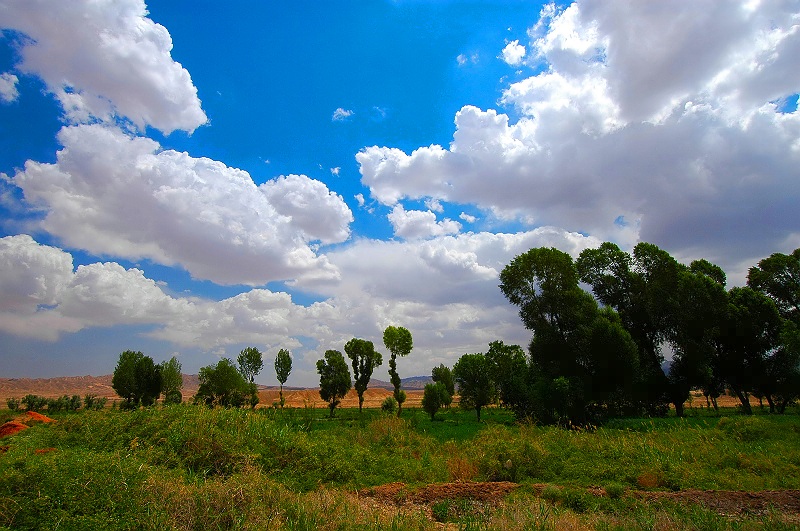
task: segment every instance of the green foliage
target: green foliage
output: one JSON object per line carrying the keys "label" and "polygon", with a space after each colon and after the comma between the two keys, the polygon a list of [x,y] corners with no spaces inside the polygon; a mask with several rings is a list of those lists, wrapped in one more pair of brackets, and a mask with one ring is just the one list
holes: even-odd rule
{"label": "green foliage", "polygon": [[783,318],[793,321],[796,325],[800,325],[800,247],[789,255],[775,253],[759,262],[757,266],[750,268],[747,282],[749,286],[766,294],[775,302]]}
{"label": "green foliage", "polygon": [[134,409],[141,404],[145,406],[152,405],[161,393],[161,380],[160,367],[154,364],[153,360],[139,351],[127,350],[121,353],[112,378],[112,387],[119,396],[123,398],[127,409]]}
{"label": "green foliage", "polygon": [[[455,383],[453,377],[452,370],[443,364],[440,365],[432,369],[432,380],[437,383],[442,383],[450,396],[452,397],[455,393]],[[449,403],[445,405],[449,406]]]}
{"label": "green foliage", "polygon": [[83,401],[83,405],[84,409],[89,410],[102,410],[105,406],[108,399],[105,397],[98,397],[92,394],[85,394]]}
{"label": "green foliage", "polygon": [[249,383],[253,383],[256,375],[260,372],[263,367],[263,360],[261,352],[256,347],[247,347],[242,350],[237,358],[238,367],[244,379]]}
{"label": "green foliage", "polygon": [[396,400],[393,396],[389,396],[384,399],[381,405],[381,410],[386,413],[391,414],[395,414],[398,409],[398,404]]}
{"label": "green foliage", "polygon": [[175,389],[165,394],[164,401],[164,405],[170,405],[181,404],[183,400],[183,396],[180,390]]}
{"label": "green foliage", "polygon": [[383,343],[390,352],[389,369],[390,380],[394,388],[394,397],[397,403],[397,413],[399,418],[402,411],[402,406],[406,399],[406,395],[400,388],[401,384],[401,380],[397,370],[396,361],[397,357],[404,357],[408,355],[413,348],[413,342],[411,334],[406,328],[402,327],[388,326],[385,330],[383,336]]}
{"label": "green foliage", "polygon": [[26,394],[21,400],[22,405],[24,406],[26,410],[38,412],[43,410],[47,405],[47,398],[36,395],[30,394]]}
{"label": "green foliage", "polygon": [[292,368],[292,360],[290,352],[285,349],[280,349],[275,359],[274,363],[277,379],[280,385],[280,404],[283,409],[285,403],[283,393],[283,386],[287,380]]}
{"label": "green foliage", "polygon": [[11,397],[13,398],[7,398],[6,402],[8,409],[12,411],[17,411],[20,407],[21,403],[19,399]]}
{"label": "green foliage", "polygon": [[444,385],[440,382],[431,384],[427,384],[424,389],[422,401],[422,407],[424,411],[430,415],[432,421],[435,420],[435,416],[439,409],[445,405],[450,403],[451,397]]}
{"label": "green foliage", "polygon": [[323,360],[318,360],[316,365],[318,374],[320,375],[320,395],[322,399],[328,403],[331,419],[334,415],[335,409],[351,388],[352,385],[349,370],[341,352],[334,350],[326,350]]}
{"label": "green foliage", "polygon": [[206,366],[201,368],[199,374],[200,385],[194,399],[195,403],[203,403],[212,407],[216,405],[224,407],[240,407],[245,405],[247,399],[251,394],[251,387],[237,367],[229,358],[224,358],[215,365]]}
{"label": "green foliage", "polygon": [[346,343],[344,347],[345,352],[351,361],[353,371],[354,387],[358,395],[359,403],[359,412],[362,412],[363,400],[363,395],[371,378],[373,372],[376,367],[382,364],[382,358],[381,354],[375,351],[373,343],[364,339],[353,338]]}
{"label": "green foliage", "polygon": [[[159,365],[161,374],[162,386],[162,391],[165,403],[178,403],[182,400],[181,390],[183,386],[182,366],[177,357],[173,356],[170,360],[164,361]],[[180,397],[177,402],[175,402],[176,397]]]}
{"label": "green foliage", "polygon": [[460,398],[460,404],[463,409],[471,409],[476,411],[478,421],[480,421],[480,414],[483,407],[491,403],[496,393],[490,376],[489,363],[484,354],[464,354],[455,364],[453,370],[454,381],[457,385]]}

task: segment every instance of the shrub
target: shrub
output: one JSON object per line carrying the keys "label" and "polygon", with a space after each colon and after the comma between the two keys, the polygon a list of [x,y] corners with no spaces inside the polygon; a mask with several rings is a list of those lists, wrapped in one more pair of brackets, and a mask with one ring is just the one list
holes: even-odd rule
{"label": "shrub", "polygon": [[12,411],[16,411],[19,409],[20,405],[20,400],[16,398],[8,398],[6,402],[7,404],[8,409]]}
{"label": "shrub", "polygon": [[398,406],[397,400],[393,396],[389,396],[382,402],[381,406],[381,410],[386,413],[390,414],[394,414],[397,410]]}
{"label": "shrub", "polygon": [[165,395],[164,404],[169,405],[179,404],[182,403],[182,394],[179,390],[175,389],[170,391]]}
{"label": "shrub", "polygon": [[48,402],[46,398],[36,395],[29,394],[21,399],[22,403],[28,411],[41,411],[46,406]]}
{"label": "shrub", "polygon": [[102,410],[105,406],[108,399],[104,397],[100,398],[92,394],[88,394],[84,396],[83,402],[85,410]]}

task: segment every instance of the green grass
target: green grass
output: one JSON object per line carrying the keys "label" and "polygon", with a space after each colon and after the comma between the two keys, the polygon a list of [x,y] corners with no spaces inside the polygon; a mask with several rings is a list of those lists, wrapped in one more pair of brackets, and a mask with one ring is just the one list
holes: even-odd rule
{"label": "green grass", "polygon": [[[747,490],[800,489],[800,418],[795,410],[788,415],[743,417],[729,411],[721,416],[617,420],[595,430],[581,431],[513,424],[507,411],[492,409],[485,411],[479,424],[473,412],[443,411],[433,423],[424,412],[405,409],[401,420],[374,410],[340,410],[332,421],[324,410],[218,410],[182,405],[125,412],[108,410],[58,414],[56,424],[38,425],[0,441],[10,449],[0,456],[0,529],[193,529],[425,529],[434,525],[425,515],[411,511],[391,515],[361,506],[348,491],[394,482],[418,485],[456,480],[511,480],[523,485],[502,508],[442,499],[432,509],[443,520],[470,529],[551,529],[553,525],[611,529],[671,528],[704,529],[785,529],[785,522],[775,515],[732,521],[702,509],[667,505],[648,506],[625,495],[629,490],[714,489]],[[599,499],[585,489],[604,486],[610,495]],[[543,483],[551,485],[538,498],[531,486]]]}

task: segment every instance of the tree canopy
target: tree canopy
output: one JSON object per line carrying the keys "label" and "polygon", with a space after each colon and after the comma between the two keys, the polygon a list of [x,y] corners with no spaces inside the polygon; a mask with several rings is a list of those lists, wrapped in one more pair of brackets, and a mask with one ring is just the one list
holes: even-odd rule
{"label": "tree canopy", "polygon": [[472,409],[476,411],[478,421],[480,421],[480,414],[483,407],[491,403],[495,393],[493,383],[490,376],[489,363],[484,354],[477,353],[462,355],[453,367],[453,375],[460,399],[460,404],[463,409]]}
{"label": "tree canopy", "polygon": [[164,402],[170,404],[180,403],[182,400],[181,390],[183,386],[182,367],[180,362],[174,355],[170,360],[162,362],[159,366],[161,375],[162,385],[161,390],[164,396]]}
{"label": "tree canopy", "polygon": [[199,374],[200,385],[194,401],[210,406],[218,405],[224,407],[240,407],[247,402],[247,397],[251,391],[250,385],[232,360],[223,357],[217,364],[201,367]]}
{"label": "tree canopy", "polygon": [[292,360],[290,352],[285,349],[280,349],[275,359],[274,363],[277,379],[280,385],[279,395],[281,408],[285,405],[283,394],[283,386],[287,380],[292,368]]}
{"label": "tree canopy", "polygon": [[125,400],[126,407],[134,408],[140,405],[148,406],[153,404],[161,393],[162,382],[160,368],[154,363],[152,358],[139,351],[127,350],[121,353],[112,377],[112,387],[118,395]]}
{"label": "tree canopy", "polygon": [[381,354],[375,351],[373,343],[364,339],[353,338],[346,343],[344,347],[345,352],[351,361],[353,371],[354,387],[357,393],[359,402],[359,413],[361,413],[363,404],[363,394],[367,388],[373,372],[376,367],[382,364],[382,358]]}
{"label": "tree canopy", "polygon": [[389,369],[390,380],[394,388],[394,397],[398,405],[397,412],[398,418],[401,414],[402,410],[402,405],[406,399],[406,394],[401,389],[401,380],[397,371],[396,358],[407,356],[413,348],[413,343],[411,334],[406,328],[402,327],[389,326],[384,330],[383,339],[384,344],[390,352]]}
{"label": "tree canopy", "polygon": [[324,355],[323,359],[317,361],[316,365],[318,374],[320,375],[320,388],[319,392],[322,399],[329,403],[330,417],[333,417],[335,409],[351,388],[351,378],[347,364],[341,352],[334,350],[327,350]]}

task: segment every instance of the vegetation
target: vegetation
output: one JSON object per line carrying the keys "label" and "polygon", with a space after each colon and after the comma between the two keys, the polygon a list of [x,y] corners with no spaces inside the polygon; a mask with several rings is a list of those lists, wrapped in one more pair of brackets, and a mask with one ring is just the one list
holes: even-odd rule
{"label": "vegetation", "polygon": [[401,380],[397,372],[396,357],[406,357],[413,348],[413,342],[411,334],[406,328],[402,327],[388,326],[385,330],[383,336],[383,343],[390,352],[389,369],[390,380],[394,387],[394,397],[397,403],[397,414],[399,418],[402,411],[402,406],[406,399],[406,393],[400,389]]}
{"label": "vegetation", "polygon": [[323,359],[317,361],[317,371],[320,376],[320,388],[319,392],[322,399],[327,402],[330,413],[330,417],[333,418],[335,410],[342,398],[344,398],[352,386],[350,375],[347,365],[341,352],[334,350],[327,350]]}
{"label": "vegetation", "polygon": [[248,397],[251,393],[251,386],[233,362],[229,358],[224,358],[215,365],[201,367],[199,374],[200,385],[194,399],[195,403],[202,403],[212,407],[216,405],[224,407],[240,407],[246,403]]}
{"label": "vegetation", "polygon": [[112,386],[116,393],[125,400],[125,407],[129,409],[137,408],[140,404],[144,406],[152,405],[161,393],[162,383],[160,367],[153,363],[153,359],[139,351],[127,350],[121,353],[112,378]]}
{"label": "vegetation", "polygon": [[354,387],[357,393],[359,401],[359,412],[362,412],[363,400],[363,394],[367,388],[373,372],[376,367],[382,364],[382,358],[381,354],[375,351],[373,343],[364,339],[353,338],[346,343],[344,347],[345,352],[350,359],[353,369]]}
{"label": "vegetation", "polygon": [[285,349],[280,349],[275,359],[274,363],[277,379],[280,386],[279,397],[281,409],[285,404],[283,393],[283,386],[287,380],[292,368],[292,360],[290,352]]}
{"label": "vegetation", "polygon": [[[434,498],[427,504],[436,517],[464,529],[643,529],[790,529],[793,525],[779,513],[736,513],[723,516],[703,507],[672,502],[647,502],[630,491],[800,489],[800,416],[793,406],[783,415],[742,415],[732,410],[688,409],[684,418],[614,420],[595,430],[571,430],[514,423],[506,409],[486,408],[479,423],[471,413],[452,410],[443,421],[431,422],[427,414],[407,407],[404,418],[388,417],[377,410],[346,410],[332,420],[316,416],[310,425],[301,410],[207,408],[182,405],[123,412],[111,410],[56,414],[57,423],[39,425],[2,440],[9,448],[0,461],[0,528],[33,529],[434,529],[435,525],[423,511],[360,504],[350,492],[403,481],[405,496],[424,485],[450,481],[513,481],[522,485],[501,504],[454,498]],[[597,486],[607,491],[605,496],[596,496]]]}
{"label": "vegetation", "polygon": [[170,360],[162,362],[159,366],[161,375],[161,390],[166,404],[176,404],[181,403],[183,398],[181,391],[183,384],[182,367],[180,362],[174,355]]}
{"label": "vegetation", "polygon": [[490,374],[488,361],[484,355],[479,354],[465,354],[455,364],[453,370],[454,381],[457,385],[460,398],[460,404],[463,409],[475,409],[477,416],[477,420],[480,421],[481,409],[485,406],[491,404],[495,393],[494,386]]}
{"label": "vegetation", "polygon": [[427,384],[424,388],[424,392],[422,400],[422,407],[424,411],[430,415],[432,421],[435,420],[435,416],[440,408],[451,402],[451,397],[442,383],[437,382],[432,384]]}

